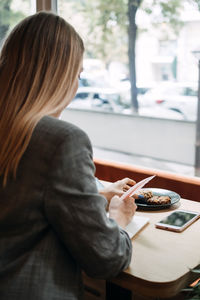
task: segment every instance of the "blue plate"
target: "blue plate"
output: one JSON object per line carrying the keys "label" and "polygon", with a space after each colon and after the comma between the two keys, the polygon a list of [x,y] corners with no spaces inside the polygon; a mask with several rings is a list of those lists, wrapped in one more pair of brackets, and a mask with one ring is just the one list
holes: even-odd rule
{"label": "blue plate", "polygon": [[143,188],[142,190],[147,191],[147,190],[152,192],[154,196],[169,196],[171,199],[171,203],[165,204],[156,204],[141,203],[137,202],[137,198],[135,201],[135,202],[137,205],[138,209],[154,210],[158,210],[167,208],[173,205],[179,201],[180,201],[180,195],[175,192],[169,190],[158,188]]}

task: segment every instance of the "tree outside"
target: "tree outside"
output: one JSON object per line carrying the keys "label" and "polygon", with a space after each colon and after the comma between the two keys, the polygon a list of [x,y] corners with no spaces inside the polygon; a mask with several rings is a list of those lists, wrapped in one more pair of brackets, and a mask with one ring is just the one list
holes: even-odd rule
{"label": "tree outside", "polygon": [[[81,0],[71,0],[71,13],[68,10],[69,16],[78,15],[74,18],[82,19],[74,22],[75,28],[81,23],[81,32],[84,32],[84,39],[87,45],[87,56],[99,58],[105,62],[105,66],[114,60],[119,60],[128,66],[128,72],[131,85],[131,101],[134,113],[138,110],[137,92],[136,55],[137,36],[144,31],[149,31],[154,28],[158,35],[162,36],[162,40],[175,39],[178,35],[183,25],[183,23],[180,18],[181,13],[184,9],[184,5],[188,3],[200,9],[200,0],[111,0],[89,0],[85,1]],[[138,12],[146,17],[150,18],[151,22],[149,27],[139,27],[137,23]],[[176,76],[176,58],[174,58],[173,71],[174,76]],[[59,2],[64,7],[70,0],[60,0]]]}
{"label": "tree outside", "polygon": [[22,19],[29,14],[30,8],[30,1],[28,0],[1,0],[0,3],[0,46],[1,46],[6,36],[11,29],[16,24]]}

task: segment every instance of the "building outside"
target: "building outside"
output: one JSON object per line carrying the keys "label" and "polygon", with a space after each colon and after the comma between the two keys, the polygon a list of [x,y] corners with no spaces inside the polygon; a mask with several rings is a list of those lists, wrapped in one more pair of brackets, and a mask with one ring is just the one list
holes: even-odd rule
{"label": "building outside", "polygon": [[[160,32],[156,29],[152,27],[148,32],[140,33],[137,42],[136,58],[137,66],[137,78],[138,82],[150,82],[154,81],[159,82],[165,80],[184,82],[197,82],[198,74],[197,62],[193,56],[192,52],[200,43],[199,31],[200,25],[200,12],[191,7],[188,8],[182,12],[181,19],[183,25],[177,37],[172,32],[168,34],[167,40],[162,32],[162,26],[165,27],[165,23],[160,26]],[[149,27],[150,20],[145,20],[142,14],[138,18],[138,22],[139,26],[144,26],[144,24]]]}

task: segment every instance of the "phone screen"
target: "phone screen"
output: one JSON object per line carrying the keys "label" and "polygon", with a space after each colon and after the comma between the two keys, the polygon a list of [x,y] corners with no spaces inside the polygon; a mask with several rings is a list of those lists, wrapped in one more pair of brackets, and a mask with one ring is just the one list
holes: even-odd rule
{"label": "phone screen", "polygon": [[164,224],[170,225],[178,227],[182,227],[183,226],[194,218],[197,214],[195,213],[183,211],[175,211],[164,219],[159,222],[159,223]]}

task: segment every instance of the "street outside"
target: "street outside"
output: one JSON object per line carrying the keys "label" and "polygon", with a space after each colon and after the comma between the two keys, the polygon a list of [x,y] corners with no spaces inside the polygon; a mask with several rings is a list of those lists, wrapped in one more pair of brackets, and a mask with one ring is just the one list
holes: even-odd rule
{"label": "street outside", "polygon": [[158,169],[156,170],[166,171],[183,175],[190,176],[194,176],[194,174],[195,170],[193,166],[186,165],[157,159],[129,154],[116,151],[109,150],[103,148],[93,147],[94,158],[105,159],[105,160],[114,161],[123,163],[131,165],[135,165],[139,166],[143,168]]}

